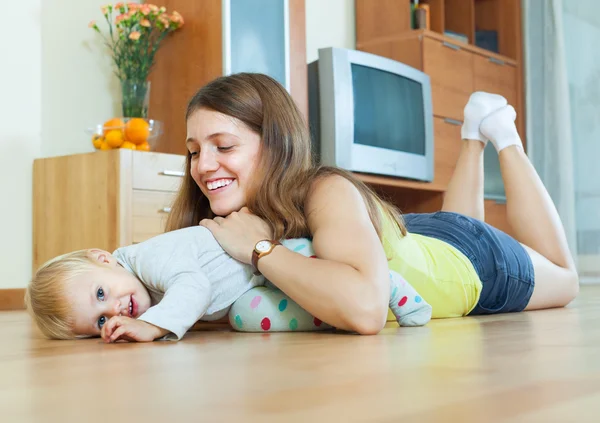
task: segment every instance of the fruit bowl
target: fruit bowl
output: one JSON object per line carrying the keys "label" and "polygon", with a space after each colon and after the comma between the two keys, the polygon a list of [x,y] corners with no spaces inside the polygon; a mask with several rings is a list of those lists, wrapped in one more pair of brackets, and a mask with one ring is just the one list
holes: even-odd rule
{"label": "fruit bowl", "polygon": [[92,143],[97,150],[108,150],[122,148],[144,151],[154,151],[158,141],[162,132],[162,122],[153,119],[137,118],[114,118],[105,122],[86,129],[86,133],[91,137]]}

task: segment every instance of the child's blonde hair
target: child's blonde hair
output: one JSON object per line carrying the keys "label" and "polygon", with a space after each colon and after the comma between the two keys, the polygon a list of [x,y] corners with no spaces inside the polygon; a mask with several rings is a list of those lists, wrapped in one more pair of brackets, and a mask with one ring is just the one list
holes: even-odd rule
{"label": "child's blonde hair", "polygon": [[66,287],[66,282],[75,277],[92,269],[97,263],[89,256],[89,250],[80,250],[56,257],[43,264],[35,273],[26,291],[25,298],[25,305],[38,327],[45,336],[51,339],[74,339],[78,337],[73,333],[72,324],[71,305],[67,302]]}

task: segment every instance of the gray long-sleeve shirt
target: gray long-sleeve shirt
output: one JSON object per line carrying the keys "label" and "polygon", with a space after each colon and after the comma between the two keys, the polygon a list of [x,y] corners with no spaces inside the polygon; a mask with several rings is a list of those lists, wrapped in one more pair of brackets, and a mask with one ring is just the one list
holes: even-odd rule
{"label": "gray long-sleeve shirt", "polygon": [[151,298],[151,307],[138,318],[159,327],[172,332],[164,338],[179,340],[199,320],[216,320],[226,315],[232,303],[246,291],[256,286],[264,284],[264,276],[254,276],[252,267],[236,260],[226,253],[209,230],[200,225],[162,234],[141,243],[117,249],[113,255],[124,268],[136,275],[148,290]]}

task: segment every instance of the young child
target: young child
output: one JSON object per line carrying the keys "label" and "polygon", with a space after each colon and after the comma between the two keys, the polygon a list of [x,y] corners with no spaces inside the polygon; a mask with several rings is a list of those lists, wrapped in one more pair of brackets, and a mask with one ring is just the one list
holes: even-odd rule
{"label": "young child", "polygon": [[[60,256],[45,263],[36,273],[27,290],[26,303],[38,326],[47,337],[55,339],[72,339],[80,337],[100,336],[107,342],[124,341],[152,341],[156,339],[180,340],[197,321],[214,321],[226,316],[236,300],[253,288],[265,284],[265,277],[254,275],[252,266],[236,261],[224,251],[207,228],[196,226],[165,233],[138,244],[117,249],[113,254],[99,249],[82,250]],[[261,302],[262,296],[255,296],[247,307],[239,307],[230,316],[231,323],[236,330],[252,331],[319,330],[329,327],[308,314],[279,291],[278,307],[270,307],[270,316],[260,315],[268,301]],[[400,325],[415,326],[427,324],[431,317],[431,308],[401,276],[391,271],[390,306]],[[306,256],[315,255],[310,241],[306,239],[282,240],[283,246]]]}

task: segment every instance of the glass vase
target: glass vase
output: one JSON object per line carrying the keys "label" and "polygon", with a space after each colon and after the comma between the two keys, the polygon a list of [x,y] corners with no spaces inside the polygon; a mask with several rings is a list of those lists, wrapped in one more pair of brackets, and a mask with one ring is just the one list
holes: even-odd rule
{"label": "glass vase", "polygon": [[122,107],[123,117],[128,118],[136,117],[147,118],[148,114],[150,90],[150,81],[137,81],[123,80],[121,81],[122,97]]}

